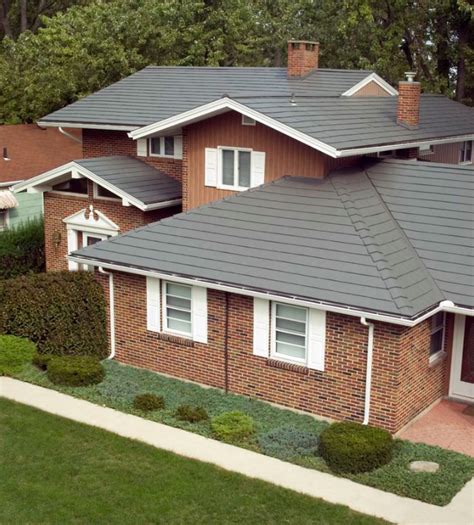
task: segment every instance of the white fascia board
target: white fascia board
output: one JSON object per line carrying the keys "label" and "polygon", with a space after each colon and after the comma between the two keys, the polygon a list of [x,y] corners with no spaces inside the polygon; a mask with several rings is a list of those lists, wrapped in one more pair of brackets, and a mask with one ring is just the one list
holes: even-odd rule
{"label": "white fascia board", "polygon": [[387,92],[389,94],[393,96],[398,95],[398,91],[389,84],[381,77],[375,73],[372,73],[363,79],[341,95],[342,96],[351,96],[358,92],[361,89],[371,82],[374,82]]}
{"label": "white fascia board", "polygon": [[12,192],[17,193],[23,191],[38,185],[43,184],[72,170],[78,167],[77,166],[74,161],[68,163],[38,175],[30,179],[20,182],[16,184],[12,187]]}
{"label": "white fascia board", "polygon": [[443,302],[431,310],[416,319],[411,319],[355,309],[348,306],[338,306],[321,302],[315,302],[299,299],[295,297],[280,296],[269,292],[260,292],[248,289],[207,281],[200,279],[183,277],[176,275],[146,270],[104,262],[72,255],[68,255],[67,259],[73,262],[121,272],[157,278],[189,285],[202,286],[211,289],[270,300],[279,301],[304,307],[357,317],[364,317],[370,320],[389,323],[409,327],[413,327],[440,311],[446,311],[465,315],[474,316],[474,309],[470,309],[459,307],[448,301]]}
{"label": "white fascia board", "polygon": [[220,99],[169,118],[132,131],[127,135],[134,140],[147,137],[151,135],[188,124],[200,120],[204,117],[209,117],[218,114],[224,110],[233,110],[249,117],[260,123],[286,135],[334,158],[337,157],[337,150],[333,147],[294,129],[240,103],[227,97]]}
{"label": "white fascia board", "polygon": [[470,134],[466,135],[463,135],[451,137],[432,139],[415,140],[410,142],[390,144],[381,146],[372,146],[360,148],[337,150],[336,157],[346,157],[392,150],[406,149],[407,148],[423,146],[461,142],[474,140],[474,134]]}
{"label": "white fascia board", "polygon": [[138,129],[140,128],[136,126],[119,125],[105,124],[81,123],[73,122],[65,122],[43,121],[39,120],[41,121],[37,121],[37,125],[43,127],[56,127],[67,128],[90,129],[108,130],[127,131],[127,132]]}

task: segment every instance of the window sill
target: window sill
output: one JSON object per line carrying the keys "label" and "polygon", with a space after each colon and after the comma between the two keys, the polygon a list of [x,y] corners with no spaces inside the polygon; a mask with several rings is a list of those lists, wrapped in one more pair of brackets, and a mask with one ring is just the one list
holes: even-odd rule
{"label": "window sill", "polygon": [[149,154],[149,157],[152,158],[168,159],[173,160],[182,160],[177,157],[173,155],[163,155]]}
{"label": "window sill", "polygon": [[180,336],[170,334],[166,333],[156,333],[155,331],[155,334],[159,340],[178,344],[189,347],[194,347],[194,343],[193,340]]}
{"label": "window sill", "polygon": [[445,359],[447,355],[447,353],[443,351],[440,351],[430,356],[429,361],[429,367],[435,367]]}
{"label": "window sill", "polygon": [[234,191],[239,192],[246,191],[250,189],[250,187],[241,187],[229,186],[220,184],[216,186],[217,188],[218,189],[230,191]]}
{"label": "window sill", "polygon": [[309,374],[309,368],[302,364],[298,364],[280,360],[278,359],[271,358],[266,361],[267,366],[281,369],[288,370],[305,375]]}

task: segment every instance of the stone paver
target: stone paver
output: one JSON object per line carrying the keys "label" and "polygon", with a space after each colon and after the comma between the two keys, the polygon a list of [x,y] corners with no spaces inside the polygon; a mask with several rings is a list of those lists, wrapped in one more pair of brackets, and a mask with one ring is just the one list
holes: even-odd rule
{"label": "stone paver", "polygon": [[474,521],[474,480],[470,481],[453,499],[449,505],[441,507],[398,496],[314,470],[308,469],[188,432],[100,406],[54,391],[9,378],[0,378],[0,396],[73,420],[98,427],[125,437],[135,439],[156,447],[187,457],[216,465],[227,470],[265,481],[314,497],[321,498],[332,503],[346,505],[356,511],[383,518],[393,523],[416,525],[471,525]]}
{"label": "stone paver", "polygon": [[400,432],[398,436],[403,439],[439,446],[443,448],[454,450],[469,455],[474,456],[474,416],[465,413],[466,404],[447,400],[442,400],[426,413]]}

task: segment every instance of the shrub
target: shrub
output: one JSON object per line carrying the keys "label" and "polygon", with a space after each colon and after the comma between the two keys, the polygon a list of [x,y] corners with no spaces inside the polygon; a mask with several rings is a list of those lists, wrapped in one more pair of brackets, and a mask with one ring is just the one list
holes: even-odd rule
{"label": "shrub", "polygon": [[200,421],[207,420],[209,417],[207,412],[204,408],[200,407],[193,407],[189,405],[180,405],[177,409],[176,413],[176,417],[181,420],[190,422],[195,423]]}
{"label": "shrub", "polygon": [[382,429],[351,422],[342,422],[331,425],[321,433],[319,451],[332,470],[339,472],[359,473],[371,471],[388,463],[392,458],[394,442],[390,433]]}
{"label": "shrub", "polygon": [[248,440],[255,431],[253,418],[239,411],[233,411],[231,412],[227,412],[214,417],[211,422],[212,431],[216,438],[231,443],[236,443]]}
{"label": "shrub", "polygon": [[98,359],[90,356],[64,356],[60,357],[56,356],[49,361],[47,368],[47,374],[50,381],[58,385],[73,386],[85,386],[99,383],[105,378],[105,371]]}
{"label": "shrub", "polygon": [[147,411],[152,411],[162,409],[165,407],[164,397],[159,396],[150,393],[146,393],[135,396],[133,403],[134,408],[138,410]]}
{"label": "shrub", "polygon": [[23,367],[26,363],[31,362],[32,358],[36,351],[36,345],[32,342],[26,339],[10,335],[0,335],[0,375],[12,375],[21,371]]}
{"label": "shrub", "polygon": [[318,448],[318,443],[319,439],[317,434],[288,425],[273,429],[259,437],[258,442],[261,449],[266,455],[277,457],[284,460],[288,460],[303,456],[316,455]]}
{"label": "shrub", "polygon": [[37,352],[33,357],[32,362],[33,364],[41,370],[46,371],[49,361],[55,356],[51,354],[42,354]]}
{"label": "shrub", "polygon": [[102,287],[97,283],[91,272],[56,272],[44,274],[34,274],[0,282],[0,332],[28,338],[36,343],[40,353],[59,355],[91,355],[101,358],[106,357],[107,351],[105,300]]}
{"label": "shrub", "polygon": [[38,219],[23,223],[17,227],[5,231],[0,234],[0,279],[9,279],[17,276],[34,272],[38,273],[44,271],[45,266],[44,237],[44,224],[42,219]]}

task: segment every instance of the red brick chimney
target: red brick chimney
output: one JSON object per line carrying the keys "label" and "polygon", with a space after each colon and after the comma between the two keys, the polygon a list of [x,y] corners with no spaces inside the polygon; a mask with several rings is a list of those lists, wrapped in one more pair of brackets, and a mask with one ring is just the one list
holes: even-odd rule
{"label": "red brick chimney", "polygon": [[318,68],[319,50],[319,43],[310,41],[298,41],[292,40],[288,42],[288,63],[287,74],[289,78],[300,78],[304,77],[314,70]]}
{"label": "red brick chimney", "polygon": [[414,81],[415,73],[411,72],[406,72],[407,81],[399,81],[399,90],[397,112],[397,123],[408,128],[414,128],[418,127],[419,121],[419,112],[421,87],[420,83]]}

